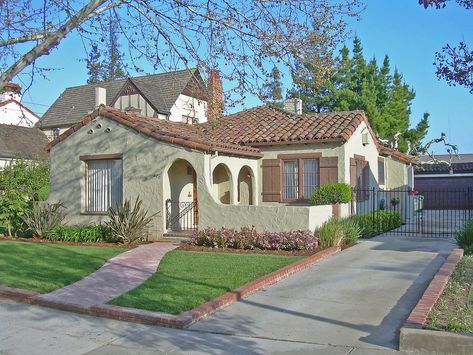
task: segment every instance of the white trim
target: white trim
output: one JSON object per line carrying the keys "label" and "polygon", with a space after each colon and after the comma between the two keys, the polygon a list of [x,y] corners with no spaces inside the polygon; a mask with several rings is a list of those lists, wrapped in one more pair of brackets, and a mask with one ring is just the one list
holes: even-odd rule
{"label": "white trim", "polygon": [[427,178],[454,177],[473,177],[473,173],[457,173],[459,174],[454,173],[452,174],[415,174],[415,178]]}

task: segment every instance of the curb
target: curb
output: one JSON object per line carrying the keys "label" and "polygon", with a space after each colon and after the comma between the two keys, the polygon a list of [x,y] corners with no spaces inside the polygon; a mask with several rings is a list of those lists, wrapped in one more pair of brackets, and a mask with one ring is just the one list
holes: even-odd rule
{"label": "curb", "polygon": [[12,288],[0,285],[0,297],[2,297],[14,300],[20,302],[27,302],[32,298],[39,295],[38,293],[32,291],[16,288]]}
{"label": "curb", "polygon": [[442,331],[423,329],[427,321],[428,317],[444,290],[456,266],[463,256],[463,249],[453,249],[428,286],[424,293],[400,330],[399,346],[399,350],[417,353],[440,354],[471,354],[473,350],[473,336],[469,335],[465,335]]}
{"label": "curb", "polygon": [[0,296],[18,301],[52,308],[119,320],[145,324],[157,325],[174,328],[186,328],[225,307],[266,287],[276,283],[320,261],[341,251],[341,246],[329,248],[261,277],[195,308],[177,315],[118,306],[106,304],[96,305],[89,308],[70,303],[59,302],[43,299],[40,294],[29,291],[4,287],[0,286]]}
{"label": "curb", "polygon": [[453,249],[451,253],[437,272],[414,309],[413,309],[403,327],[418,328],[422,328],[426,323],[428,317],[440,296],[442,295],[443,291],[451,276],[457,264],[463,258],[463,249]]}

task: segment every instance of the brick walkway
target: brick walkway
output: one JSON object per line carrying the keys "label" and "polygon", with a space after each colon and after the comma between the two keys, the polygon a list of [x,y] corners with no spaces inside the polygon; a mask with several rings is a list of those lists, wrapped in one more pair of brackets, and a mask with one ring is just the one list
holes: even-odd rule
{"label": "brick walkway", "polygon": [[104,304],[113,299],[137,287],[149,278],[156,270],[164,254],[178,246],[177,244],[159,242],[140,246],[119,255],[111,259],[98,270],[81,280],[75,283],[54,291],[50,293],[38,296],[34,298],[34,303],[56,306],[61,305],[65,308],[68,306],[85,310],[95,305]]}

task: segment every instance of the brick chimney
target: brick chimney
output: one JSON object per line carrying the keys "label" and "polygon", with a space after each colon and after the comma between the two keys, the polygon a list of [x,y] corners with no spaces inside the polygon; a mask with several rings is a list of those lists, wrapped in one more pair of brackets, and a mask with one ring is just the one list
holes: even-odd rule
{"label": "brick chimney", "polygon": [[207,119],[209,122],[218,120],[219,118],[223,116],[223,87],[222,82],[219,71],[213,70],[210,73],[208,84],[208,115]]}

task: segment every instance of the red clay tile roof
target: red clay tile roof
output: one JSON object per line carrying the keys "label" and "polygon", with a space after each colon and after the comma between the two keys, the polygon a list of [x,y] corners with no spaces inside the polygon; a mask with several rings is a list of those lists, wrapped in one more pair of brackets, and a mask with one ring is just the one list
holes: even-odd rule
{"label": "red clay tile roof", "polygon": [[382,155],[385,155],[390,156],[397,159],[402,162],[409,164],[410,163],[414,163],[414,157],[396,150],[394,149],[383,146],[379,146],[379,150]]}
{"label": "red clay tile roof", "polygon": [[243,156],[258,157],[262,157],[261,152],[256,148],[227,143],[213,138],[204,134],[197,126],[176,122],[147,117],[105,106],[101,106],[78,123],[71,127],[46,146],[47,151],[71,135],[82,127],[86,125],[99,116],[107,118],[132,129],[138,132],[161,141],[177,145],[206,152],[218,152]]}
{"label": "red clay tile roof", "polygon": [[[282,143],[287,144],[329,141],[337,141],[344,142],[349,139],[361,122],[368,121],[363,111],[351,111],[296,115],[271,105],[252,108],[230,115],[213,122],[209,122],[199,125],[204,133],[222,141],[252,146],[256,146]],[[374,133],[369,128],[374,138]]]}

